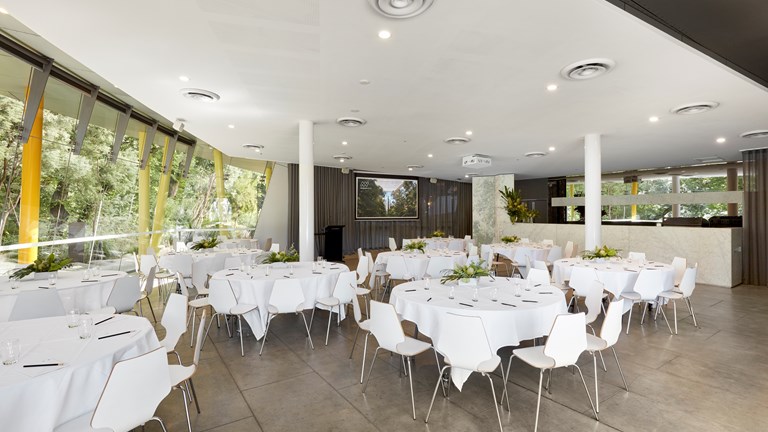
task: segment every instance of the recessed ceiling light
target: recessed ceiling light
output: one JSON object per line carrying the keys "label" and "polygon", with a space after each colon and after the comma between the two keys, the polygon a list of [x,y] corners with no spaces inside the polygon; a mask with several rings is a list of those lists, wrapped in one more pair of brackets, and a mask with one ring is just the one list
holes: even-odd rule
{"label": "recessed ceiling light", "polygon": [[361,79],[360,81],[359,79],[359,84],[364,85],[369,85],[370,83],[370,81],[366,79]]}
{"label": "recessed ceiling light", "polygon": [[408,167],[409,172],[410,171],[413,171],[413,167]]}
{"label": "recessed ceiling light", "polygon": [[434,0],[370,0],[370,3],[377,12],[388,18],[404,19],[416,16],[426,11],[432,4]]}
{"label": "recessed ceiling light", "polygon": [[4,8],[0,8],[0,14],[4,14],[6,15],[10,13]]}
{"label": "recessed ceiling light", "polygon": [[720,144],[724,143],[726,142],[726,138],[722,137],[720,137],[716,139],[716,142]]}
{"label": "recessed ceiling light", "polygon": [[229,123],[228,128],[233,129],[235,128],[235,125],[234,124],[230,124]]}
{"label": "recessed ceiling light", "polygon": [[189,82],[190,80],[191,79],[187,76],[181,75],[183,76],[179,76],[179,80],[183,82]]}
{"label": "recessed ceiling light", "polygon": [[469,178],[469,174],[465,174],[464,178],[465,176],[465,178]]}
{"label": "recessed ceiling light", "polygon": [[558,88],[559,87],[555,84],[551,84],[547,85],[546,89],[551,92],[556,91]]}
{"label": "recessed ceiling light", "polygon": [[214,102],[219,100],[220,96],[217,94],[207,90],[194,88],[185,88],[180,90],[180,92],[184,97],[203,102]]}
{"label": "recessed ceiling light", "polygon": [[366,120],[354,117],[339,117],[336,121],[339,125],[347,127],[357,127],[362,126],[366,124]]}
{"label": "recessed ceiling light", "polygon": [[672,109],[669,111],[675,114],[682,115],[689,115],[698,114],[710,111],[718,107],[720,103],[714,102],[696,102],[679,106]]}
{"label": "recessed ceiling light", "polygon": [[548,149],[548,151],[553,152],[557,149],[553,146],[550,146]]}
{"label": "recessed ceiling light", "polygon": [[469,136],[473,135],[473,132],[471,130],[467,130],[465,133],[465,135]]}
{"label": "recessed ceiling light", "polygon": [[384,39],[388,39],[391,37],[391,33],[387,30],[380,30],[378,34],[379,38]]}
{"label": "recessed ceiling light", "polygon": [[649,117],[649,122],[650,122],[654,123],[659,121],[659,117],[657,116],[653,116]]}
{"label": "recessed ceiling light", "polygon": [[592,59],[584,60],[568,65],[561,70],[561,76],[570,80],[585,80],[595,78],[609,72],[615,66],[615,62],[609,59]]}
{"label": "recessed ceiling light", "polygon": [[427,154],[428,158],[432,158],[433,156],[433,154],[428,154],[428,156]]}
{"label": "recessed ceiling light", "polygon": [[347,144],[348,146],[348,142],[346,141],[342,141],[341,144],[346,146]]}

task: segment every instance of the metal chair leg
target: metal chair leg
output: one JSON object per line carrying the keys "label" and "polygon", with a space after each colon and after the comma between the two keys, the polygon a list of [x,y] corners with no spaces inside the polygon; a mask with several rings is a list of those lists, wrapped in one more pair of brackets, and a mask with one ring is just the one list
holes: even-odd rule
{"label": "metal chair leg", "polygon": [[[331,322],[333,313],[332,308],[329,311],[329,313],[327,329],[325,341],[325,344],[327,347],[328,343],[329,335]],[[339,305],[339,310],[338,314],[340,317],[340,313],[341,305]]]}
{"label": "metal chair leg", "polygon": [[190,388],[193,399],[195,403],[198,414],[201,413],[198,400],[196,394],[193,383],[191,378],[187,379]]}
{"label": "metal chair leg", "polygon": [[413,420],[416,420],[415,405],[414,392],[413,394],[412,372],[411,363],[410,361],[406,361],[408,369],[409,384],[410,388],[410,393],[412,405],[412,412]]}
{"label": "metal chair leg", "polygon": [[269,328],[271,323],[271,319],[275,316],[268,313],[267,323],[261,347],[259,353],[261,357],[268,334]]}
{"label": "metal chair leg", "polygon": [[238,314],[238,320],[239,336],[241,348],[241,357],[244,357],[244,345],[243,341],[242,320],[242,316]]}
{"label": "metal chair leg", "polygon": [[627,324],[626,333],[628,336],[631,323],[632,312],[634,307],[634,302],[630,307]]}
{"label": "metal chair leg", "polygon": [[429,423],[428,422],[437,392],[438,388],[442,383],[442,377],[444,372],[449,368],[450,368],[450,365],[445,365],[442,369],[439,374],[437,382],[434,389],[432,398],[428,411],[427,415],[425,419],[425,423]]}
{"label": "metal chair leg", "polygon": [[596,356],[594,352],[592,352],[594,372],[595,395],[595,411],[599,413],[599,393],[598,389],[597,370],[597,365]]}
{"label": "metal chair leg", "polygon": [[694,326],[698,328],[700,328],[697,323],[697,322],[692,304],[690,300],[690,298],[686,298],[685,300],[688,306],[692,316],[694,322]]}
{"label": "metal chair leg", "polygon": [[537,432],[540,408],[541,397],[542,383],[543,379],[544,369],[540,369],[540,376],[538,388],[537,406],[536,408],[535,425],[534,432]]}
{"label": "metal chair leg", "polygon": [[356,343],[360,330],[359,325],[357,331],[356,329],[355,337],[353,341],[353,343],[352,348],[350,352],[349,359],[352,359],[353,353],[355,349]]}
{"label": "metal chair leg", "polygon": [[[662,307],[661,311],[662,315],[663,316],[666,323],[670,332],[670,334],[673,334],[672,330],[665,313],[664,309]],[[660,305],[656,307],[661,307]]]}
{"label": "metal chair leg", "polygon": [[621,367],[618,358],[617,354],[614,347],[612,346],[611,346],[620,374],[625,387],[625,389],[628,393],[628,386],[626,381]]}
{"label": "metal chair leg", "polygon": [[599,421],[599,419],[597,411],[594,404],[593,403],[591,396],[588,391],[582,372],[580,368],[577,364],[572,365],[577,369],[579,373],[584,387],[594,414],[595,414],[595,419]]}
{"label": "metal chair leg", "polygon": [[307,324],[305,316],[303,312],[301,311],[297,312],[302,316],[304,322],[305,328],[307,332],[307,336],[311,347],[314,351],[314,346],[312,341],[309,329],[309,327]]}
{"label": "metal chair leg", "polygon": [[365,380],[364,386],[361,393],[365,394],[372,372],[380,347],[377,347],[373,357],[372,361],[367,378]]}
{"label": "metal chair leg", "polygon": [[494,401],[494,405],[499,423],[500,428],[500,432],[503,432],[503,427],[497,402],[495,391],[492,380],[490,374],[482,374],[485,375],[489,380],[490,385],[492,392],[493,399]]}
{"label": "metal chair leg", "polygon": [[360,384],[364,383],[363,382],[363,379],[365,363],[367,356],[367,348],[368,338],[370,334],[371,333],[367,333],[365,339],[363,356],[362,360],[361,369]]}

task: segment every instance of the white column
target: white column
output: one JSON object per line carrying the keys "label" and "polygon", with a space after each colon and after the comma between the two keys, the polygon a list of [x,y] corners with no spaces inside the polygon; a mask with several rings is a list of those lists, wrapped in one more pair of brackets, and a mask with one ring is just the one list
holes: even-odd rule
{"label": "white column", "polygon": [[314,181],[313,129],[314,125],[312,121],[304,120],[299,120],[299,243],[300,261],[305,262],[309,262],[314,260]]}
{"label": "white column", "polygon": [[589,134],[584,137],[585,151],[585,250],[593,249],[598,246],[602,246],[601,231],[601,136],[598,134]]}
{"label": "white column", "polygon": [[[671,175],[671,193],[676,194],[680,192],[680,179],[679,175]],[[680,204],[672,204],[672,217],[680,217]]]}

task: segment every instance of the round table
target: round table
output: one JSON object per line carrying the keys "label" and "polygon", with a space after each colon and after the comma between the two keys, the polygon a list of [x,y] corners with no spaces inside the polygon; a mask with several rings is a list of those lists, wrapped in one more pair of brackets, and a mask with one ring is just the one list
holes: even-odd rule
{"label": "round table", "polygon": [[518,243],[499,243],[484,245],[481,246],[481,257],[488,257],[493,254],[499,254],[504,256],[512,261],[516,262],[520,266],[526,266],[526,256],[530,259],[532,264],[535,260],[546,261],[552,245],[547,245],[536,243]]}
{"label": "round table", "polygon": [[674,286],[674,269],[670,264],[648,261],[642,263],[625,259],[609,259],[601,261],[587,260],[578,257],[556,260],[553,266],[553,277],[555,281],[561,284],[570,279],[571,269],[576,266],[590,267],[596,269],[598,280],[604,284],[605,289],[617,297],[622,293],[632,291],[639,274],[640,270],[651,270],[664,272],[666,276],[664,290],[671,290]]}
{"label": "round table", "polygon": [[[224,279],[229,281],[239,302],[258,306],[258,308],[242,316],[248,323],[257,339],[263,338],[267,317],[267,308],[273,285],[276,280],[289,277],[300,280],[305,299],[304,309],[313,309],[317,299],[332,296],[336,281],[340,273],[349,271],[348,267],[342,264],[328,264],[326,268],[318,267],[314,269],[316,264],[310,262],[298,263],[291,263],[294,275],[290,275],[289,266],[280,264],[262,265],[251,267],[246,271],[225,269],[217,272],[211,277],[215,279]],[[266,276],[266,268],[270,266],[270,275]],[[340,319],[344,319],[344,309],[342,308]]]}
{"label": "round table", "polygon": [[[426,281],[417,281],[400,284],[393,289],[390,301],[403,318],[417,324],[420,332],[430,337],[438,334],[441,318],[448,312],[482,317],[491,348],[495,350],[505,346],[517,346],[523,341],[548,335],[556,316],[567,312],[565,296],[558,288],[547,285],[531,287],[530,291],[522,290],[522,297],[515,297],[513,283],[509,278],[497,277],[495,281],[483,276],[478,285],[478,302],[472,302],[473,291],[472,287],[443,285],[436,281],[431,281],[429,290],[425,289]],[[491,301],[491,293],[494,288],[498,288],[498,302]],[[450,289],[454,290],[454,299],[449,299]]]}
{"label": "round table", "polygon": [[[79,340],[77,328],[68,328],[65,317],[58,317],[0,323],[0,340],[19,338],[21,346],[21,356],[19,362],[8,366],[0,364],[0,416],[3,424],[2,429],[8,431],[49,432],[59,425],[91,411],[95,408],[113,366],[116,362],[146,353],[161,346],[151,325],[146,318],[121,315],[117,316],[94,327],[94,335],[91,339]],[[24,368],[23,364],[60,363],[64,366]],[[114,334],[129,330],[133,333],[98,340],[99,336]],[[93,315],[94,324],[110,315]]]}
{"label": "round table", "polygon": [[[57,274],[57,281],[55,288],[62,300],[65,310],[77,309],[83,312],[100,309],[106,306],[107,301],[114,285],[114,281],[127,275],[125,271],[102,270],[98,277],[92,277],[88,280],[84,279],[84,270],[60,270]],[[0,322],[7,321],[16,301],[17,295],[20,291],[28,291],[42,289],[39,287],[48,287],[48,279],[35,280],[33,276],[28,276],[21,280],[19,288],[12,290],[10,281],[0,281]]]}
{"label": "round table", "polygon": [[420,279],[425,275],[431,258],[441,256],[450,257],[452,261],[452,266],[461,265],[465,265],[467,261],[467,255],[463,252],[448,250],[427,250],[424,254],[417,252],[405,252],[401,251],[387,252],[382,252],[378,254],[375,263],[379,265],[385,266],[391,256],[403,256],[409,272],[414,278]]}

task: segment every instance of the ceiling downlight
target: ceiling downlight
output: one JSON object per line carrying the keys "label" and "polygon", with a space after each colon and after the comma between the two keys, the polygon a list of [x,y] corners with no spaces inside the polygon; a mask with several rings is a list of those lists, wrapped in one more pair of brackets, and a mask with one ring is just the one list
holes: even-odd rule
{"label": "ceiling downlight", "polygon": [[336,120],[336,123],[342,126],[347,127],[359,127],[364,125],[368,122],[364,119],[353,117],[341,117]]}
{"label": "ceiling downlight", "polygon": [[194,88],[184,88],[179,91],[184,97],[198,101],[204,102],[208,103],[213,102],[220,100],[220,96],[214,92],[202,89]]}
{"label": "ceiling downlight", "polygon": [[697,102],[683,105],[676,107],[670,110],[671,113],[681,115],[691,115],[698,114],[710,111],[718,107],[720,103],[714,102]]}
{"label": "ceiling downlight", "polygon": [[592,59],[584,60],[570,64],[561,70],[561,76],[566,79],[578,81],[592,79],[600,76],[610,71],[615,67],[615,63],[613,60],[602,58]]}
{"label": "ceiling downlight", "polygon": [[741,134],[740,135],[741,138],[751,138],[749,139],[758,138],[756,139],[763,138],[768,138],[768,130],[755,130],[751,131],[745,132]]}
{"label": "ceiling downlight", "polygon": [[469,143],[472,139],[465,137],[452,137],[445,139],[444,142],[451,145],[461,145]]}
{"label": "ceiling downlight", "polygon": [[419,15],[426,11],[432,4],[434,0],[370,0],[372,7],[379,13],[385,17],[399,19],[411,18]]}

